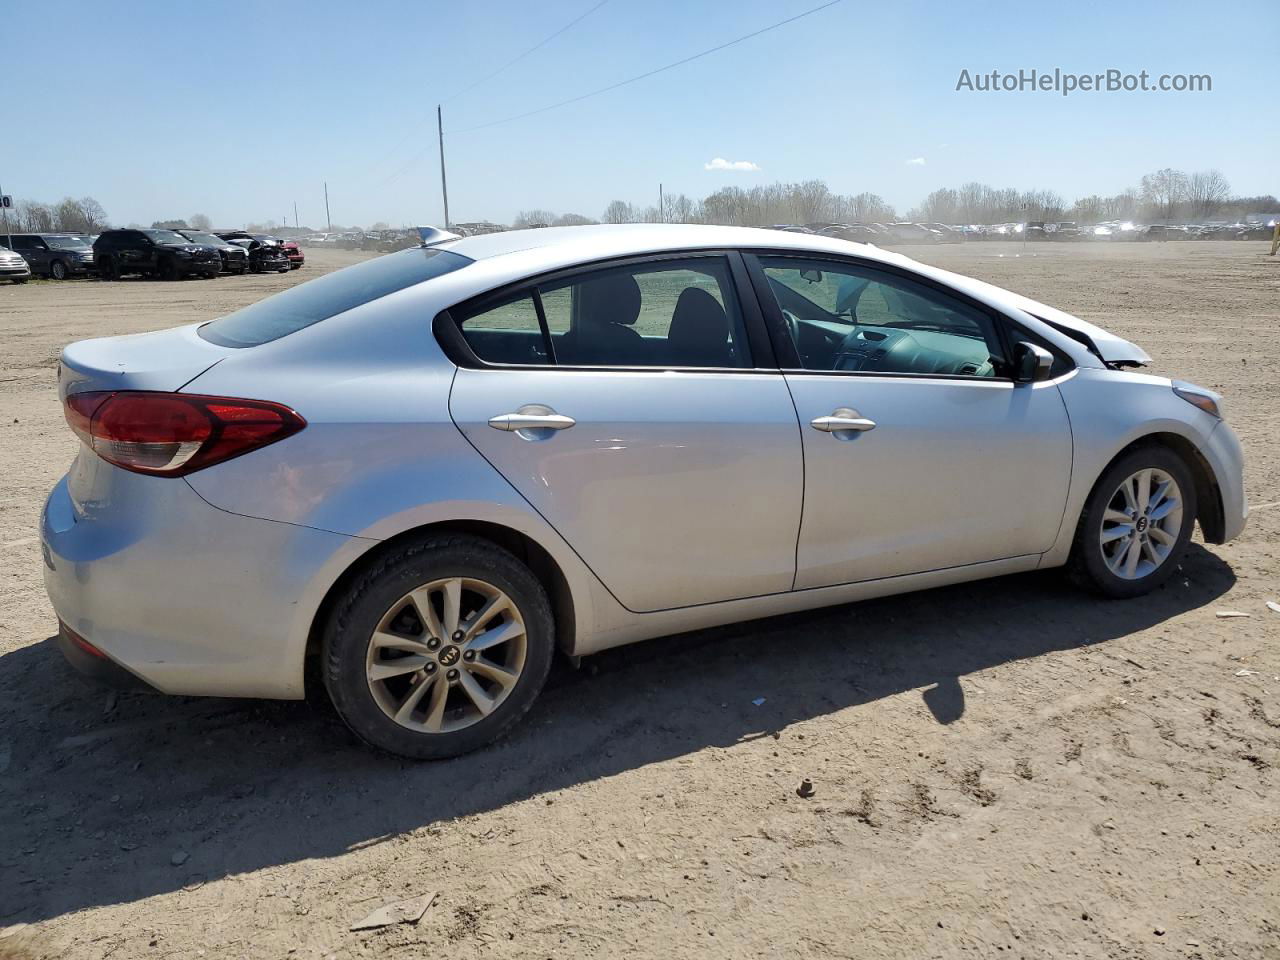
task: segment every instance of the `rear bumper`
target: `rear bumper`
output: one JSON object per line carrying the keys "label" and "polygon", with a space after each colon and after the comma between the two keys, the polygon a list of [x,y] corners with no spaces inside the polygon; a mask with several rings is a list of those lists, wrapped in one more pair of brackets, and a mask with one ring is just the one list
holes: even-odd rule
{"label": "rear bumper", "polygon": [[147,690],[154,689],[146,682],[85,641],[60,621],[56,643],[63,656],[75,670],[88,678],[105,686],[123,690]]}
{"label": "rear bumper", "polygon": [[369,540],[236,515],[211,507],[184,480],[133,475],[82,451],[69,474],[56,485],[45,504],[41,531],[46,589],[60,622],[106,656],[97,659],[70,638],[72,664],[119,679],[119,670],[160,691],[171,694],[282,698],[303,697],[303,661],[314,615],[331,583],[371,544]]}

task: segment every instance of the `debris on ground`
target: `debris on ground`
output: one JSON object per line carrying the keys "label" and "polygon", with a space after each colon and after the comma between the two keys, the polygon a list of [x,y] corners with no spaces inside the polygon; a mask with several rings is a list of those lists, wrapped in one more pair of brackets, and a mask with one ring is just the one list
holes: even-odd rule
{"label": "debris on ground", "polygon": [[180,866],[186,863],[190,856],[189,853],[183,850],[176,850],[171,856],[171,860],[170,861],[173,866]]}
{"label": "debris on ground", "polygon": [[758,697],[752,701],[752,704],[757,707],[762,706],[766,701],[766,697]]}
{"label": "debris on ground", "polygon": [[796,791],[797,795],[802,798],[810,798],[816,793],[813,783],[807,778],[802,780]]}
{"label": "debris on ground", "polygon": [[437,896],[434,891],[419,896],[391,903],[375,910],[349,928],[352,931],[376,929],[401,923],[416,924],[425,914]]}
{"label": "debris on ground", "polygon": [[1276,613],[1280,613],[1280,603],[1273,601],[1267,601],[1266,606],[1271,610]]}
{"label": "debris on ground", "polygon": [[1220,611],[1216,612],[1216,616],[1221,619],[1236,618],[1249,618],[1253,615],[1247,612],[1232,610],[1225,611]]}

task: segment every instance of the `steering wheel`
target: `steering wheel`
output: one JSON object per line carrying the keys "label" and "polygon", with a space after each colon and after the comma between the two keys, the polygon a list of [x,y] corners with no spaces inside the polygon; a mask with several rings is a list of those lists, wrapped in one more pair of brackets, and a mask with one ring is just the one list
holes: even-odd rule
{"label": "steering wheel", "polygon": [[789,335],[798,355],[800,352],[800,334],[799,321],[794,315],[784,308],[782,308],[782,314],[788,330]]}

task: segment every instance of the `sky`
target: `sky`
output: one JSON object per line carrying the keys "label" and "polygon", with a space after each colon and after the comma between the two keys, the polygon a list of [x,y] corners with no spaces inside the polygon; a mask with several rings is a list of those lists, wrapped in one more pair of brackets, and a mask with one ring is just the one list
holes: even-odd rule
{"label": "sky", "polygon": [[[443,103],[451,219],[508,222],[523,208],[599,217],[611,199],[654,205],[659,187],[699,198],[721,187],[821,178],[837,193],[875,192],[904,211],[934,189],[976,180],[997,187],[1055,190],[1065,198],[1120,192],[1156,168],[1219,169],[1237,194],[1280,193],[1280,126],[1275,123],[1280,7],[1274,0],[1204,3],[869,2],[848,0],[677,68],[534,116],[472,130],[648,72],[810,9],[823,0],[607,0],[493,0],[249,3],[234,17],[225,6],[152,0],[103,5],[67,0],[53,24],[41,3],[5,4],[6,108],[0,135],[0,186],[17,201],[94,196],[117,225],[206,214],[220,227],[276,220],[324,229],[326,181],[333,223],[345,225],[443,223],[435,107]],[[1058,93],[956,91],[961,73],[1042,71],[1210,74],[1211,93]],[[581,16],[581,20],[491,79],[491,73]]]}

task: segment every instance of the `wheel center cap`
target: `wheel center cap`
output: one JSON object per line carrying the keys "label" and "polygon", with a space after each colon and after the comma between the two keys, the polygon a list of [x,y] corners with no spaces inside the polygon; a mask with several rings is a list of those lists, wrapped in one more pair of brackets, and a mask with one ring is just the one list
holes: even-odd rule
{"label": "wheel center cap", "polygon": [[451,644],[443,647],[440,651],[438,658],[439,662],[445,666],[451,666],[457,663],[461,656],[460,649],[456,646]]}
{"label": "wheel center cap", "polygon": [[1139,517],[1136,522],[1136,530],[1140,533],[1145,532],[1149,524],[1148,518],[1144,516],[1145,517]]}

